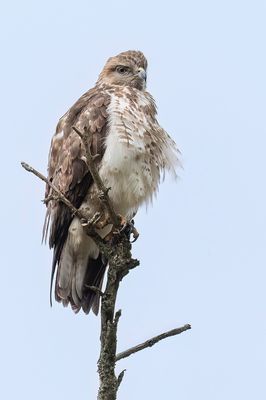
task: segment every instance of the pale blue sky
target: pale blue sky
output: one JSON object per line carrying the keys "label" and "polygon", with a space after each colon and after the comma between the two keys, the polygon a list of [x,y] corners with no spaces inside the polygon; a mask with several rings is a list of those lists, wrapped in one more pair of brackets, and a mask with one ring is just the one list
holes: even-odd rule
{"label": "pale blue sky", "polygon": [[125,278],[117,301],[123,312],[120,325],[118,349],[122,350],[162,331],[190,322],[194,329],[178,337],[172,338],[119,363],[118,370],[127,369],[118,399],[132,399],[234,400],[265,399],[266,335],[265,289],[266,195],[265,184],[266,160],[265,98],[266,86],[265,26],[266,8],[265,1],[159,1],[155,4],[151,1],[42,1],[6,1],[1,8],[1,108],[2,112],[1,161],[1,240],[2,246],[1,311],[1,399],[56,400],[95,399],[98,385],[96,366],[99,350],[99,320],[93,316],[75,315],[57,303],[51,310],[49,304],[49,288],[51,253],[48,248],[40,245],[41,231],[45,211],[41,201],[43,197],[43,184],[20,168],[19,161],[25,160],[44,172],[46,168],[48,148],[57,120],[80,95],[93,85],[107,57],[129,49],[142,49],[149,61],[148,89],[156,99],[159,111],[159,121],[174,138],[182,152],[184,168],[177,183],[168,180],[161,186],[159,195],[153,207],[139,212],[136,223],[141,235],[133,250],[135,256],[141,260],[141,266]]}

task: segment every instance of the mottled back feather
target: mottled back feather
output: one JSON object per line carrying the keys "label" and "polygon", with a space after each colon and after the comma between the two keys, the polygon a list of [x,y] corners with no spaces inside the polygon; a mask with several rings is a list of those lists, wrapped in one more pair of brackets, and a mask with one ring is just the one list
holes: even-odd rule
{"label": "mottled back feather", "polygon": [[[48,172],[48,178],[72,203],[77,208],[79,208],[92,183],[92,178],[88,170],[84,160],[85,150],[81,142],[80,138],[73,129],[73,125],[82,131],[85,127],[93,134],[91,149],[92,154],[99,154],[97,161],[99,163],[104,153],[107,124],[107,116],[106,109],[110,102],[109,95],[99,89],[93,88],[84,94],[70,109],[60,120],[57,126],[55,134],[52,139],[49,157]],[[45,238],[50,224],[49,246],[54,249],[54,253],[52,265],[51,284],[51,289],[55,270],[68,234],[68,229],[73,218],[69,208],[60,202],[52,201],[48,202],[47,214],[45,219],[44,234]],[[48,185],[46,187],[46,197],[52,195],[52,191]]]}

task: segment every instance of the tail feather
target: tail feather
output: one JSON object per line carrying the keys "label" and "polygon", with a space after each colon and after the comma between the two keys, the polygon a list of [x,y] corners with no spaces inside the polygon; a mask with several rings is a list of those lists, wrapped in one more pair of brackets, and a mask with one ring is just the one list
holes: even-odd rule
{"label": "tail feather", "polygon": [[98,292],[89,288],[93,286],[101,290],[102,285],[107,264],[100,253],[96,259],[87,256],[86,258],[74,258],[69,251],[69,247],[65,246],[63,249],[56,273],[55,292],[55,301],[62,302],[65,307],[70,303],[72,308],[75,313],[79,312],[81,308],[87,314],[92,310],[97,316],[99,309],[100,297]]}
{"label": "tail feather", "polygon": [[74,218],[69,228],[67,236],[62,247],[55,246],[54,251],[54,255],[52,267],[52,280],[56,271],[55,294],[55,301],[62,302],[65,307],[70,303],[71,307],[77,313],[82,308],[85,313],[89,313],[90,309],[97,315],[99,307],[100,294],[88,287],[93,286],[100,289],[102,285],[107,262],[99,252],[99,248],[91,237],[86,235],[78,219]]}
{"label": "tail feather", "polygon": [[95,315],[97,315],[99,310],[100,297],[99,293],[98,293],[88,287],[93,286],[101,290],[103,282],[105,272],[107,264],[107,261],[103,259],[100,254],[96,260],[91,259],[88,264],[87,271],[84,282],[83,297],[81,302],[83,311],[88,314],[91,308]]}

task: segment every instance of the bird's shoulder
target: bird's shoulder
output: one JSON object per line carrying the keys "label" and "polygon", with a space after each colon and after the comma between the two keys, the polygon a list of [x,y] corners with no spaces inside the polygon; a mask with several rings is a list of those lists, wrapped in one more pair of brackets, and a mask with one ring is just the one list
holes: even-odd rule
{"label": "bird's shoulder", "polygon": [[53,177],[56,171],[60,169],[63,163],[67,164],[67,160],[73,160],[77,158],[82,158],[84,152],[79,135],[72,129],[75,127],[82,130],[86,127],[93,135],[92,150],[100,151],[103,144],[106,132],[107,118],[107,108],[111,100],[110,95],[107,91],[100,88],[94,87],[83,94],[60,119],[56,127],[55,133],[52,138],[51,143],[48,161],[48,176]]}

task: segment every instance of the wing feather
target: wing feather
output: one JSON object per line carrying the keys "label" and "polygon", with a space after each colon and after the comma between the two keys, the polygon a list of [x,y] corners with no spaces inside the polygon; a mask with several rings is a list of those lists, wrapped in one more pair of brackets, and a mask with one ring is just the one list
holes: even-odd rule
{"label": "wing feather", "polygon": [[[91,145],[91,150],[92,154],[100,154],[96,162],[100,162],[105,150],[105,140],[107,128],[107,109],[110,99],[108,94],[98,88],[93,88],[84,94],[59,121],[54,135],[51,142],[48,164],[48,178],[73,204],[77,208],[79,208],[89,189],[92,183],[92,178],[84,161],[85,150],[80,138],[72,128],[74,125],[79,129],[87,128],[93,135],[93,139]],[[46,240],[47,234],[50,226],[49,246],[54,249],[54,255],[52,265],[51,288],[56,267],[59,261],[62,250],[68,234],[68,229],[73,218],[73,216],[68,208],[62,203],[52,200],[48,203],[43,232],[43,239]],[[52,195],[52,191],[48,184],[46,187],[46,197]]]}

